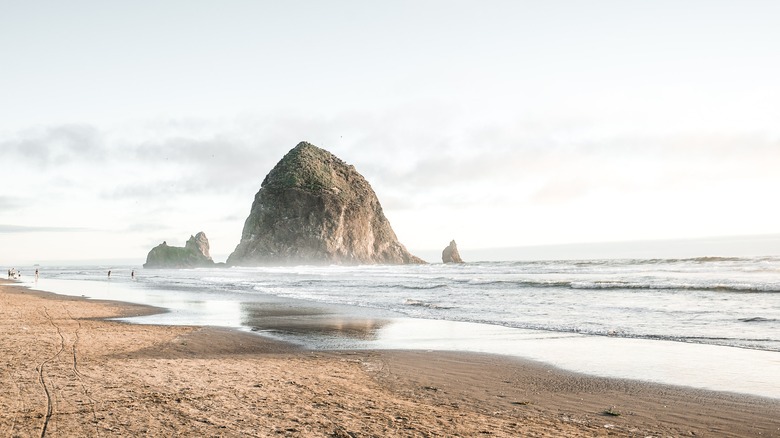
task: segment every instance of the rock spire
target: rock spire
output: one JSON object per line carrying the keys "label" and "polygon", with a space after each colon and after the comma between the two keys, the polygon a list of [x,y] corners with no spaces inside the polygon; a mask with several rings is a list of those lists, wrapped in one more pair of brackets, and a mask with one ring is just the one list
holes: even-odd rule
{"label": "rock spire", "polygon": [[443,263],[464,263],[458,251],[456,243],[453,239],[448,246],[442,251],[442,259]]}

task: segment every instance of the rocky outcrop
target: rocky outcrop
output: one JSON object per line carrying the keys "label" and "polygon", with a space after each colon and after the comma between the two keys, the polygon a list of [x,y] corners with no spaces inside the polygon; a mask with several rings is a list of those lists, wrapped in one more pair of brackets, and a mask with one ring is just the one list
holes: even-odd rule
{"label": "rocky outcrop", "polygon": [[199,232],[195,236],[191,236],[186,243],[184,247],[178,247],[168,246],[166,241],[155,247],[148,253],[146,263],[142,266],[145,268],[184,268],[207,267],[214,266],[214,263],[209,253],[209,243],[205,233]]}
{"label": "rocky outcrop", "polygon": [[327,151],[303,141],[286,154],[265,178],[255,198],[243,229],[241,240],[227,261],[228,265],[250,266],[257,265],[327,264],[404,264],[425,262],[409,253],[397,239],[371,186],[354,168]]}
{"label": "rocky outcrop", "polygon": [[448,246],[442,251],[442,263],[464,263],[458,251],[456,243],[453,239]]}

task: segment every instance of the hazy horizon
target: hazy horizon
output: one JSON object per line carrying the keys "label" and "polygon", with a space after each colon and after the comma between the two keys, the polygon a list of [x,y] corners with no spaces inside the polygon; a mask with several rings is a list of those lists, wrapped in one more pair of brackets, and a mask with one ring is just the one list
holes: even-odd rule
{"label": "hazy horizon", "polygon": [[261,181],[284,154],[302,140],[323,147],[353,166],[371,183],[399,240],[411,250],[436,251],[455,238],[468,261],[467,248],[547,247],[575,242],[643,241],[780,234],[780,208],[773,195],[780,192],[780,57],[778,53],[780,3],[761,1],[659,1],[647,4],[614,0],[533,2],[529,1],[331,2],[154,2],[145,0],[124,4],[85,0],[76,2],[4,2],[0,10],[0,51],[5,56],[0,74],[0,260],[8,265],[37,260],[140,260],[161,241],[182,245],[189,236],[204,230],[215,254],[229,254],[235,247]]}
{"label": "hazy horizon", "polygon": [[[500,261],[587,260],[630,259],[689,259],[711,257],[765,257],[780,256],[780,234],[767,235],[723,236],[706,238],[611,242],[585,242],[565,244],[486,248],[459,248],[461,255],[467,263]],[[25,260],[15,263],[5,263],[0,259],[0,266],[27,267],[37,264],[44,266],[132,266],[139,267],[146,261],[144,257],[126,258],[80,259],[51,260],[43,259]],[[419,249],[410,248],[410,252],[430,263],[441,263],[441,254],[442,249]],[[212,254],[214,262],[224,262],[229,254]],[[183,246],[185,241],[168,243],[174,246]]]}

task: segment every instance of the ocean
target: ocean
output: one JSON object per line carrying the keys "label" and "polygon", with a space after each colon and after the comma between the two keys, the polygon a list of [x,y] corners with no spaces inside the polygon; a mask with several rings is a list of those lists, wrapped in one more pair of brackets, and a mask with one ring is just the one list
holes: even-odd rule
{"label": "ocean", "polygon": [[138,323],[228,326],[318,349],[385,348],[442,349],[504,354],[538,360],[571,370],[612,377],[633,378],[780,398],[780,279],[780,257],[709,258],[499,262],[397,266],[310,266],[173,270],[145,270],[126,266],[40,267],[41,277],[36,283],[30,274],[33,268],[25,268],[25,283],[32,288],[99,299],[115,299],[166,308],[167,312],[129,320]]}

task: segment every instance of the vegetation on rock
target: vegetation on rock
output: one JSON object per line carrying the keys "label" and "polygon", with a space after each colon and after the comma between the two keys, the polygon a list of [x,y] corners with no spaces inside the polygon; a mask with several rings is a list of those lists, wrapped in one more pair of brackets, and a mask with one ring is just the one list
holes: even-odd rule
{"label": "vegetation on rock", "polygon": [[351,166],[327,151],[306,142],[301,142],[286,154],[264,179],[244,226],[241,241],[226,262],[230,265],[330,264],[388,264],[425,263],[420,259],[412,255],[398,241],[370,184]]}
{"label": "vegetation on rock", "polygon": [[145,268],[188,268],[214,266],[214,263],[209,254],[209,243],[204,232],[200,232],[194,236],[190,236],[184,247],[180,247],[168,246],[166,241],[155,247],[148,253],[146,263],[142,266]]}

